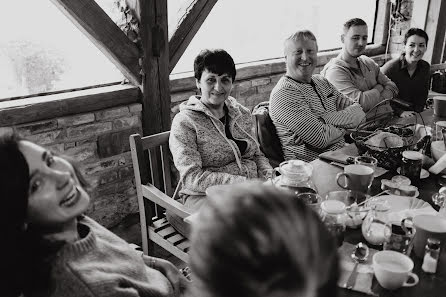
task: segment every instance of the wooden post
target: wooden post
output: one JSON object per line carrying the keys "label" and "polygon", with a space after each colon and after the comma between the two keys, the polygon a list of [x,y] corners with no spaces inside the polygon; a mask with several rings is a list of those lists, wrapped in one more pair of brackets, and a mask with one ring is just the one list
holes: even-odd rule
{"label": "wooden post", "polygon": [[143,106],[142,115],[143,131],[144,135],[150,135],[169,130],[170,128],[170,97],[169,74],[169,59],[168,36],[167,2],[164,0],[138,0],[138,8],[136,11],[140,13],[139,17],[140,21],[140,31],[143,50],[142,67],[143,74],[142,85],[142,102]]}

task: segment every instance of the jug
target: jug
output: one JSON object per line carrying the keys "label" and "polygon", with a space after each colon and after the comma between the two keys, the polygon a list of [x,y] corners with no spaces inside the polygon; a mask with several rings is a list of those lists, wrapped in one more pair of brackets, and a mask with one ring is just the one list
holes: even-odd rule
{"label": "jug", "polygon": [[362,226],[362,233],[367,242],[373,245],[382,245],[386,241],[389,236],[391,232],[391,226],[388,219],[388,214],[390,209],[389,205],[385,202],[381,201],[371,201],[368,205],[370,209],[363,221]]}
{"label": "jug", "polygon": [[[303,193],[317,193],[317,190],[312,180],[312,175],[313,167],[308,163],[304,161],[300,160],[289,160],[281,163],[278,168],[274,169],[272,182],[276,186],[292,191],[296,195]],[[280,176],[277,176],[277,173],[280,173]]]}

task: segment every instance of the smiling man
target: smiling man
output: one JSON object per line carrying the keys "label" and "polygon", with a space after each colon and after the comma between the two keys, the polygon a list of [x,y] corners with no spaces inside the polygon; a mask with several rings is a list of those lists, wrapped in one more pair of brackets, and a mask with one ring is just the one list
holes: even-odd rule
{"label": "smiling man", "polygon": [[303,30],[295,33],[286,40],[284,46],[284,52],[287,72],[278,82],[272,91],[270,97],[270,115],[274,123],[284,151],[285,160],[298,159],[309,161],[316,159],[320,153],[330,150],[336,150],[344,145],[344,136],[346,128],[355,128],[365,116],[361,106],[342,94],[330,83],[320,75],[313,75],[317,62],[317,54],[318,50],[317,41],[313,33],[307,30]]}
{"label": "smiling man", "polygon": [[320,73],[326,78],[342,93],[349,97],[360,104],[368,115],[372,117],[380,114],[391,113],[392,109],[389,103],[384,104],[375,109],[374,107],[380,104],[383,100],[395,98],[398,93],[398,87],[388,77],[381,72],[379,66],[370,58],[364,55],[368,38],[368,28],[366,23],[361,19],[355,18],[348,21],[344,24],[341,40],[343,44],[342,50],[338,56],[330,60]]}

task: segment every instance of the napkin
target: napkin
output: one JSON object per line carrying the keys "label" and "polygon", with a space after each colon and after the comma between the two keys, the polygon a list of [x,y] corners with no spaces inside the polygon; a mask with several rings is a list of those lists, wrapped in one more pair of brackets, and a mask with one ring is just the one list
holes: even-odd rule
{"label": "napkin", "polygon": [[436,163],[429,168],[429,172],[433,173],[434,174],[438,174],[446,168],[446,154],[444,154]]}
{"label": "napkin", "polygon": [[[430,205],[423,208],[413,209],[407,209],[396,212],[390,212],[388,215],[388,220],[392,222],[399,222],[405,218],[412,217],[412,218],[419,215],[425,215],[423,214],[432,215],[436,215],[438,211],[434,210]],[[424,200],[416,199],[422,201],[424,204]]]}
{"label": "napkin", "polygon": [[[361,292],[369,295],[378,296],[372,289],[374,273],[372,266],[372,259],[373,255],[378,251],[369,247],[369,255],[367,261],[358,264],[357,272],[358,272],[356,280],[352,290]],[[340,258],[341,273],[338,282],[338,286],[345,289],[345,285],[353,269],[355,262],[351,259],[351,255],[355,248],[355,245],[345,242],[344,242],[342,246],[338,249],[338,253]]]}

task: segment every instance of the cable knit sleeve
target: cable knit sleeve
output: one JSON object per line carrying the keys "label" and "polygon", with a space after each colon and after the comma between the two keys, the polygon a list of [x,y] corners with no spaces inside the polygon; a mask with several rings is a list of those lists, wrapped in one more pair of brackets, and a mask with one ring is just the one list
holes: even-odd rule
{"label": "cable knit sleeve", "polygon": [[318,148],[325,148],[338,141],[344,136],[344,129],[338,128],[331,124],[328,124],[323,120],[315,115],[311,110],[309,106],[304,99],[303,94],[295,89],[283,88],[279,88],[271,94],[270,105],[270,110],[272,119],[281,123],[296,135],[300,137],[305,143]]}
{"label": "cable knit sleeve", "polygon": [[202,166],[202,158],[197,147],[197,134],[193,123],[187,119],[187,115],[185,115],[180,112],[180,113],[176,115],[172,123],[169,141],[169,145],[173,158],[175,166],[179,172],[184,184],[186,184],[188,189],[197,192],[204,193],[209,186],[220,184],[226,184],[244,181],[246,177],[238,175],[229,174],[225,166],[220,167],[218,171],[205,170]]}

